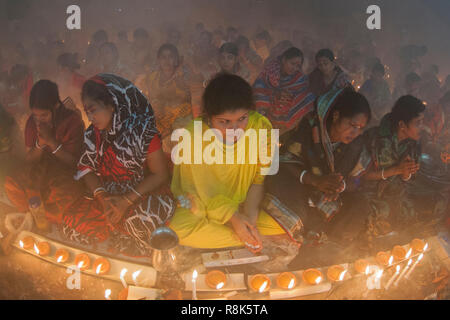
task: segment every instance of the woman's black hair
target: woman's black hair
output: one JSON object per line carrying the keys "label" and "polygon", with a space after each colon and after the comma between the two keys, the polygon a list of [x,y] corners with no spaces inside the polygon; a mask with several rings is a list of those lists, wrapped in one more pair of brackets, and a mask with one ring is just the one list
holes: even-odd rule
{"label": "woman's black hair", "polygon": [[337,97],[327,119],[327,127],[329,128],[331,125],[333,116],[331,116],[335,111],[339,112],[339,119],[346,118],[352,118],[357,115],[362,114],[367,115],[367,123],[369,123],[371,119],[371,111],[369,103],[367,99],[361,94],[355,91],[350,88],[347,88]]}
{"label": "woman's black hair", "polygon": [[299,49],[295,47],[290,47],[290,48],[283,52],[280,57],[282,59],[288,60],[293,58],[300,57],[303,62],[303,60],[304,56],[302,51]]}
{"label": "woman's black hair", "polygon": [[61,103],[57,84],[49,80],[40,80],[34,84],[31,90],[29,99],[29,103],[30,109],[53,110],[56,104]]}
{"label": "woman's black hair", "polygon": [[203,103],[203,111],[206,117],[216,116],[227,112],[242,109],[249,110],[253,110],[255,105],[251,86],[243,79],[239,76],[227,73],[220,73],[210,81],[205,90],[202,97]]}
{"label": "woman's black hair", "polygon": [[180,58],[178,50],[176,46],[172,44],[168,43],[165,43],[159,48],[157,54],[157,58],[160,58],[161,54],[165,51],[170,51],[175,57],[175,63],[177,67],[179,64]]}
{"label": "woman's black hair", "polygon": [[69,68],[68,69],[73,72],[78,69],[80,69],[80,64],[77,63],[78,58],[78,54],[76,53],[64,53],[57,57],[57,64],[63,67]]}
{"label": "woman's black hair", "polygon": [[392,109],[391,114],[392,125],[394,130],[398,130],[399,122],[402,121],[407,125],[415,118],[419,117],[420,113],[424,112],[426,108],[422,101],[413,96],[409,95],[406,95],[399,98]]}
{"label": "woman's black hair", "polygon": [[227,42],[222,45],[219,50],[219,54],[226,53],[233,54],[231,55],[238,56],[238,47],[235,43],[231,42]]}
{"label": "woman's black hair", "polygon": [[101,102],[106,106],[115,106],[114,100],[113,100],[112,96],[104,85],[92,80],[87,80],[84,84],[82,88],[82,99],[87,98],[91,99],[92,100]]}
{"label": "woman's black hair", "polygon": [[315,56],[315,58],[316,62],[319,58],[324,57],[328,59],[332,62],[335,60],[335,56],[333,52],[329,49],[322,49],[318,51]]}

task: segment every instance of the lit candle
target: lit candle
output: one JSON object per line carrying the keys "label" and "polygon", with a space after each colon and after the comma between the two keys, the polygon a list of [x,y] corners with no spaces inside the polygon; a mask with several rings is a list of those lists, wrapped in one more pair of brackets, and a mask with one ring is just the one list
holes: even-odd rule
{"label": "lit candle", "polygon": [[419,262],[423,259],[424,255],[422,252],[418,257],[416,261],[412,267],[409,271],[405,276],[406,279],[408,279],[410,275],[416,267]]}
{"label": "lit candle", "polygon": [[260,293],[264,292],[267,287],[268,283],[267,279],[265,282],[264,280],[264,282],[259,289],[259,293]]}
{"label": "lit candle", "polygon": [[135,271],[132,275],[132,278],[135,285],[137,286],[137,279],[142,271],[143,270],[137,270],[139,271]]}
{"label": "lit candle", "polygon": [[358,259],[360,260],[355,261],[354,266],[355,270],[359,273],[361,274],[365,273],[367,276],[369,269],[369,265],[368,261],[363,259]]}
{"label": "lit candle", "polygon": [[389,266],[391,266],[393,262],[394,258],[393,256],[390,256],[388,263]]}
{"label": "lit candle", "polygon": [[56,249],[55,256],[57,260],[57,263],[63,263],[67,262],[68,258],[69,258],[69,254],[67,250],[61,248],[57,250]]}
{"label": "lit candle", "polygon": [[194,270],[192,276],[192,300],[197,300],[196,287],[196,285],[198,274],[197,270]]}
{"label": "lit candle", "polygon": [[19,245],[23,250],[24,246],[23,242],[21,239],[19,242]]}
{"label": "lit candle", "polygon": [[37,253],[42,256],[47,256],[50,252],[50,245],[49,243],[44,241],[45,242],[41,242],[37,245],[38,251]]}
{"label": "lit candle", "polygon": [[217,290],[219,290],[223,288],[225,283],[224,282],[220,282],[216,287]]}
{"label": "lit candle", "polygon": [[407,253],[405,257],[405,259],[409,259],[410,255],[411,257],[412,252],[412,248],[410,248]]}
{"label": "lit candle", "polygon": [[110,264],[108,260],[104,258],[101,257],[101,258],[96,259],[93,265],[93,267],[95,270],[96,274],[101,275],[106,274],[109,272],[110,268]]}
{"label": "lit candle", "polygon": [[400,272],[400,267],[401,269],[400,265],[397,265],[396,267],[396,271],[389,281],[388,282],[386,286],[385,287],[386,290],[388,290],[395,279],[399,274]]}
{"label": "lit candle", "polygon": [[111,296],[111,291],[110,289],[106,289],[105,292],[105,299],[110,300],[111,300],[110,294]]}
{"label": "lit candle", "polygon": [[39,256],[39,252],[40,253],[38,248],[36,244],[34,244],[34,249],[37,255],[38,254]]}
{"label": "lit candle", "polygon": [[80,253],[82,254],[78,254],[75,258],[75,265],[81,270],[85,270],[89,269],[91,263],[88,255],[84,253]]}
{"label": "lit candle", "polygon": [[124,267],[121,271],[120,275],[120,279],[124,288],[127,288],[127,284],[124,278],[125,274],[129,271],[125,268]]}
{"label": "lit candle", "polygon": [[343,281],[346,273],[347,273],[347,270],[345,270],[342,272],[341,273],[339,277],[339,281]]}
{"label": "lit candle", "polygon": [[398,286],[399,281],[401,280],[407,271],[410,267],[412,263],[412,259],[409,259],[409,260],[406,267],[402,272],[394,283],[394,286]]}
{"label": "lit candle", "polygon": [[282,289],[287,289],[289,290],[296,286],[297,282],[296,276],[293,273],[289,272],[283,272],[278,275],[276,281],[278,287]]}
{"label": "lit candle", "polygon": [[314,285],[319,284],[322,280],[322,274],[319,270],[315,269],[307,269],[309,270],[305,270],[302,275],[303,281],[312,285]]}

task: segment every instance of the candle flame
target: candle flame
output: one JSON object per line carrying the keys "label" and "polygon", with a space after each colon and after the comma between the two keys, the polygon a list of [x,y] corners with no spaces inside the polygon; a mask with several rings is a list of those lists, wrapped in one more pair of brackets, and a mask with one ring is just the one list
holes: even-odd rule
{"label": "candle flame", "polygon": [[382,277],[384,270],[382,269],[378,271],[376,277],[377,279],[378,277],[378,279]]}
{"label": "candle flame", "polygon": [[124,267],[121,271],[120,276],[121,279],[124,277],[128,270],[125,268]]}
{"label": "candle flame", "polygon": [[198,276],[198,274],[197,270],[194,270],[193,273],[192,277],[192,281],[196,281],[196,280]]}
{"label": "candle flame", "polygon": [[341,272],[339,279],[339,281],[343,281],[344,278],[346,273],[347,273],[347,270],[343,270],[345,271]]}
{"label": "candle flame", "polygon": [[394,257],[392,255],[389,259],[388,264],[391,265],[392,265]]}
{"label": "candle flame", "polygon": [[365,275],[368,275],[369,273],[369,269],[370,271],[369,266],[367,266],[365,270]]}
{"label": "candle flame", "polygon": [[411,260],[410,258],[407,264],[407,266],[410,266],[412,262],[412,258]]}
{"label": "candle flame", "polygon": [[321,276],[317,277],[315,280],[316,284],[319,284],[321,282],[322,278]]}
{"label": "candle flame", "polygon": [[78,268],[82,269],[81,268],[83,267],[84,263],[84,261],[80,261],[78,265]]}
{"label": "candle flame", "polygon": [[20,247],[23,248],[24,248],[24,245],[22,240],[20,240],[19,243]]}
{"label": "candle flame", "polygon": [[171,256],[172,260],[175,260],[175,257],[173,253],[171,253]]}
{"label": "candle flame", "polygon": [[396,268],[396,273],[399,273],[400,271],[400,265],[397,265]]}
{"label": "candle flame", "polygon": [[96,273],[97,274],[99,274],[101,271],[102,264],[100,264],[97,266]]}
{"label": "candle flame", "polygon": [[267,279],[261,286],[259,290],[259,293],[265,292],[264,291],[266,288],[268,284],[268,283]]}
{"label": "candle flame", "polygon": [[57,260],[58,264],[59,263],[62,261],[63,257],[64,256],[60,255]]}
{"label": "candle flame", "polygon": [[217,290],[222,289],[224,286],[225,285],[224,282],[220,282],[216,287]]}
{"label": "candle flame", "polygon": [[423,248],[423,251],[426,251],[428,248],[428,243],[426,243]]}
{"label": "candle flame", "polygon": [[295,280],[293,279],[291,279],[289,285],[288,284],[288,289],[292,289],[293,288],[295,284]]}
{"label": "candle flame", "polygon": [[418,258],[417,261],[423,260],[422,259],[424,255],[422,254],[424,253],[421,253]]}
{"label": "candle flame", "polygon": [[135,271],[132,275],[132,278],[135,283],[138,276],[139,276],[142,271],[143,270],[137,270],[139,271]]}
{"label": "candle flame", "polygon": [[36,253],[39,254],[40,252],[37,246],[35,245],[37,244],[34,244],[34,248]]}
{"label": "candle flame", "polygon": [[409,258],[412,253],[412,248],[410,248],[407,253],[405,257],[407,260]]}
{"label": "candle flame", "polygon": [[111,292],[111,290],[110,289],[106,289],[105,292],[105,297],[106,299],[110,298]]}

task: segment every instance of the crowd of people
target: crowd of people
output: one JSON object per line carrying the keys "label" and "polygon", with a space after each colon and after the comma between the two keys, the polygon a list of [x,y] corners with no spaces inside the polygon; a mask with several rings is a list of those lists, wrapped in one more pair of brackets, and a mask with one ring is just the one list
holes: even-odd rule
{"label": "crowd of people", "polygon": [[[209,31],[199,22],[191,34],[170,28],[158,49],[144,28],[135,29],[130,42],[126,31],[119,32],[115,39],[103,29],[94,33],[85,52],[66,52],[64,40],[49,38],[28,48],[19,44],[0,55],[0,152],[14,159],[14,163],[1,166],[6,175],[4,189],[12,206],[10,212],[28,212],[30,198],[38,196],[44,205],[47,220],[58,227],[67,240],[87,245],[109,240],[114,250],[136,256],[150,255],[150,234],[160,226],[168,226],[178,234],[181,245],[196,248],[246,247],[253,253],[264,249],[264,239],[283,239],[299,246],[305,241],[323,236],[345,245],[358,240],[364,247],[377,237],[413,224],[436,220],[443,224],[448,217],[450,133],[450,75],[441,84],[438,65],[422,68],[420,61],[427,52],[427,47],[411,45],[400,48],[398,54],[400,63],[395,76],[374,53],[360,60],[362,53],[340,47],[338,60],[332,48],[316,48],[310,38],[295,44],[289,39],[274,40],[269,31],[261,30],[248,37],[233,27]],[[255,162],[198,164],[194,162],[174,164],[171,157],[174,146],[171,136],[175,129],[183,128],[195,135],[194,121],[202,122],[202,133],[211,128],[219,133],[205,149],[248,155],[249,147],[244,138],[228,136],[225,130],[280,129],[279,172],[265,177],[261,171],[266,165],[259,159]],[[274,150],[270,143],[258,147]]]}

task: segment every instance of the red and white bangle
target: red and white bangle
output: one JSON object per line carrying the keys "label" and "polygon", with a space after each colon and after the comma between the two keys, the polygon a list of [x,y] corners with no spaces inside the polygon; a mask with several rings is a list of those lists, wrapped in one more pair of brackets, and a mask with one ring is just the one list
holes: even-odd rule
{"label": "red and white bangle", "polygon": [[52,154],[56,154],[62,147],[62,144],[60,144],[53,152],[52,150]]}
{"label": "red and white bangle", "polygon": [[303,179],[304,176],[307,172],[307,170],[306,170],[302,171],[302,172],[299,179],[301,184],[304,184]]}

